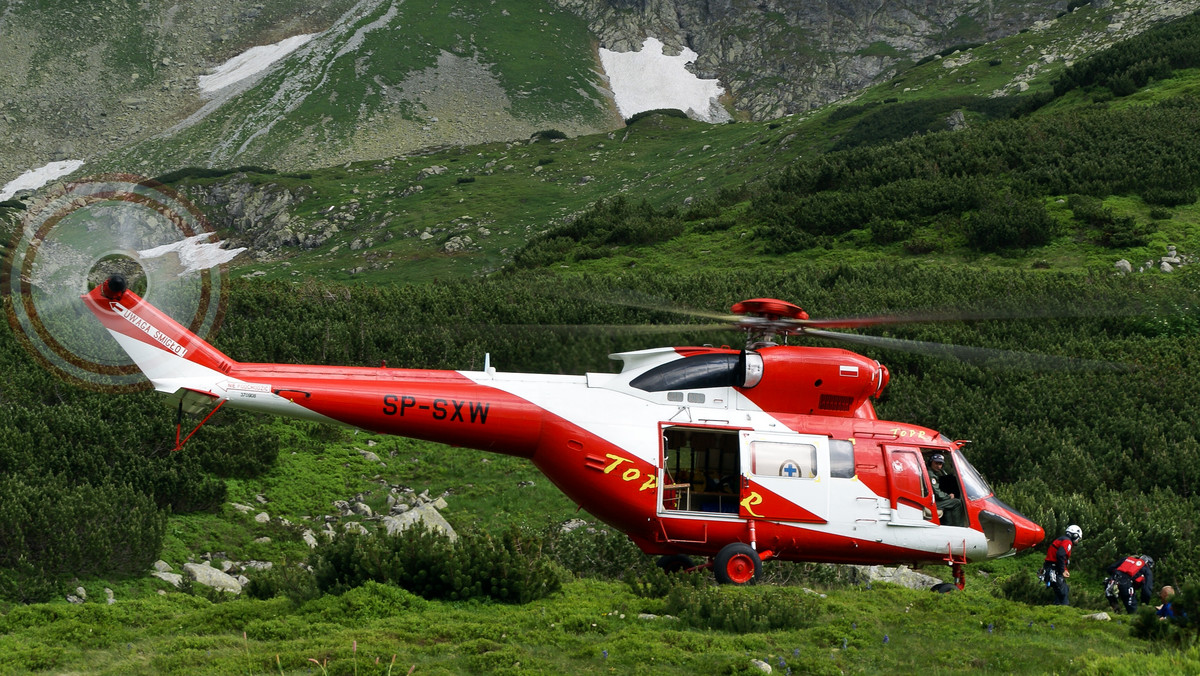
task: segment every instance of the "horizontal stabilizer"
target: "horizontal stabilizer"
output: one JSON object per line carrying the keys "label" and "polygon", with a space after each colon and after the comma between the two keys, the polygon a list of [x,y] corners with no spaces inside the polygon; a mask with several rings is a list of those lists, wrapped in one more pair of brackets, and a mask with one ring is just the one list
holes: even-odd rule
{"label": "horizontal stabilizer", "polygon": [[221,400],[219,396],[210,392],[186,388],[180,388],[170,395],[167,400],[171,408],[182,408],[183,413],[192,414],[198,414],[208,412]]}

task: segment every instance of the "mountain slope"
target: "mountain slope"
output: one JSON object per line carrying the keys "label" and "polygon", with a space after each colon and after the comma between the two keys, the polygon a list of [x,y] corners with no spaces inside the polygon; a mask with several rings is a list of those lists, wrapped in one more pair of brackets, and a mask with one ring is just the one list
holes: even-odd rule
{"label": "mountain slope", "polygon": [[147,160],[152,167],[261,165],[285,168],[320,166],[370,158],[384,158],[439,144],[471,144],[499,138],[527,138],[536,131],[554,126],[570,134],[591,133],[620,124],[589,49],[589,36],[582,24],[564,12],[546,12],[534,4],[482,5],[462,3],[450,9],[450,22],[438,2],[361,0],[354,8],[259,78],[230,86],[235,92],[216,92],[218,106],[210,104],[150,142],[124,150],[105,162],[113,166]]}
{"label": "mountain slope", "polygon": [[[940,50],[1028,30],[1035,53],[1012,59],[978,80],[1015,91],[1039,69],[1054,68],[1044,43],[1080,42],[1052,52],[1060,62],[1200,6],[1200,0],[1104,0],[1043,3],[1020,0],[905,2],[776,3],[573,0],[481,4],[448,0],[218,1],[201,7],[123,2],[29,0],[4,7],[0,24],[0,182],[53,160],[85,159],[85,173],[112,170],[152,174],[192,165],[219,167],[251,164],[293,171],[417,152],[427,147],[529,138],[531,132],[552,128],[576,135],[621,127],[596,56],[598,47],[640,50],[644,38],[655,35],[677,50],[688,46],[698,54],[693,70],[703,78],[719,78],[727,109],[743,119],[765,119],[809,109],[856,92]],[[269,70],[211,95],[198,89],[199,78],[246,49],[302,35],[316,37]],[[1010,71],[1019,60],[1027,70]]]}

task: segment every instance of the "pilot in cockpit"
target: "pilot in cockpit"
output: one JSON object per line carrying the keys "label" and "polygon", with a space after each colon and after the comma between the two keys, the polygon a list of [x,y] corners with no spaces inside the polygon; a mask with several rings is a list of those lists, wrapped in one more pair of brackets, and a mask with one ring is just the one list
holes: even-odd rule
{"label": "pilot in cockpit", "polygon": [[935,499],[942,525],[964,526],[962,515],[962,501],[960,497],[943,489],[943,478],[950,485],[955,485],[952,473],[945,468],[945,459],[943,453],[935,453],[930,456],[929,471]]}

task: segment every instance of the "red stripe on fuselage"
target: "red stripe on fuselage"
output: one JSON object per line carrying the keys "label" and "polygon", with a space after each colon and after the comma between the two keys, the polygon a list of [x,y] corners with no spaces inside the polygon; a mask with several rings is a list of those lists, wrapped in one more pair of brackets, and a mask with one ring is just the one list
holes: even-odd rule
{"label": "red stripe on fuselage", "polygon": [[249,381],[268,382],[273,392],[304,408],[355,427],[384,434],[392,434],[528,458],[537,450],[544,410],[526,400],[498,389],[479,384],[453,371],[262,365],[244,365],[229,375]]}

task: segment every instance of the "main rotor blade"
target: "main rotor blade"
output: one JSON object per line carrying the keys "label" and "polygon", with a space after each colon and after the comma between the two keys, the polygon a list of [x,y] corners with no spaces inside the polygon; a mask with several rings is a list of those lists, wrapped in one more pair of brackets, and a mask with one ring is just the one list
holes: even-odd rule
{"label": "main rotor blade", "polygon": [[1043,370],[1097,372],[1123,372],[1133,370],[1132,365],[1034,353],[938,343],[878,336],[842,333],[817,329],[805,329],[804,334],[831,340],[904,351],[938,357],[949,358],[980,365],[999,361],[1008,365]]}
{"label": "main rotor blade", "polygon": [[657,334],[687,333],[701,331],[734,331],[728,324],[688,324],[650,324],[644,325],[622,324],[581,324],[559,325],[543,324],[487,325],[487,329],[492,331],[499,330],[526,330],[586,333]]}

